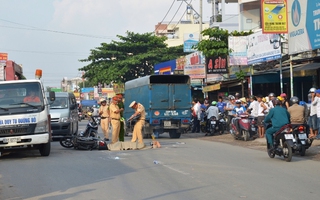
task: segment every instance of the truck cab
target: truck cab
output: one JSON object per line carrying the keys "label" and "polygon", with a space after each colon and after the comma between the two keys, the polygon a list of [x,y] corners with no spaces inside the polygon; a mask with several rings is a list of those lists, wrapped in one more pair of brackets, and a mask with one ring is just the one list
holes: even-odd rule
{"label": "truck cab", "polygon": [[[46,99],[43,86],[41,80],[17,80],[13,81],[4,81],[0,82],[0,155],[5,152],[28,147],[38,149],[42,156],[48,156],[50,153],[50,143],[51,139],[50,128],[50,118],[47,99]],[[51,99],[55,98],[54,93],[50,94]]]}

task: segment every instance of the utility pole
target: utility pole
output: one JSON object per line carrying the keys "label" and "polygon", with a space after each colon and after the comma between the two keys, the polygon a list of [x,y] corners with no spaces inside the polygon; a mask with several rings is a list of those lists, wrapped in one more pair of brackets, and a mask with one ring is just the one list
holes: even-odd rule
{"label": "utility pole", "polygon": [[203,13],[203,7],[202,2],[204,1],[200,0],[199,3],[200,1],[200,5],[199,12],[200,10],[199,22],[200,26],[199,24],[199,39],[201,42],[202,38],[202,33],[201,35],[202,29],[202,23],[203,15],[202,17]]}

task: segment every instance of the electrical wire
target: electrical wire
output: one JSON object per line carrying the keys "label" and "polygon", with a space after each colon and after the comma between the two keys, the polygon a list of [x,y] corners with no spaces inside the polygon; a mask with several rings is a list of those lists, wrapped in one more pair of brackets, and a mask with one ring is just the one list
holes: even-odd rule
{"label": "electrical wire", "polygon": [[[176,0],[173,0],[173,1],[169,9],[159,24],[163,24],[162,23],[167,16],[170,11]],[[157,26],[157,28],[152,32],[155,33],[159,26]]]}

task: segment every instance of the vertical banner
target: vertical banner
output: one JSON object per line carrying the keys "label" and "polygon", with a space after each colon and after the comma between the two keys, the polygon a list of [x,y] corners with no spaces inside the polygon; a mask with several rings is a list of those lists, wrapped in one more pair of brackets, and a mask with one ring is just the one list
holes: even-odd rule
{"label": "vertical banner", "polygon": [[197,45],[199,41],[199,34],[195,33],[185,33],[184,36],[184,52],[195,52],[196,50],[197,49],[193,49],[193,46]]}
{"label": "vertical banner", "polygon": [[287,1],[289,0],[261,0],[261,4],[262,22],[262,32],[265,33],[273,33],[277,34],[284,33],[288,33],[288,29],[287,10]]}
{"label": "vertical banner", "polygon": [[247,59],[247,53],[248,41],[248,37],[246,36],[229,36],[228,39],[228,46],[231,51],[229,54],[229,64],[230,66],[235,65],[246,65],[248,64]]}

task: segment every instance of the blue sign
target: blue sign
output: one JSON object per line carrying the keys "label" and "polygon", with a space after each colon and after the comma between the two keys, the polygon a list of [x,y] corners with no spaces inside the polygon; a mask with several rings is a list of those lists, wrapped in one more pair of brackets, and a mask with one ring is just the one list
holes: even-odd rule
{"label": "blue sign", "polygon": [[[307,3],[306,22],[306,28],[308,33],[311,46],[312,50],[320,48],[320,0],[308,0]],[[297,0],[295,1],[299,2]]]}

